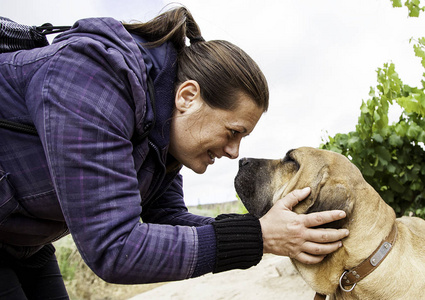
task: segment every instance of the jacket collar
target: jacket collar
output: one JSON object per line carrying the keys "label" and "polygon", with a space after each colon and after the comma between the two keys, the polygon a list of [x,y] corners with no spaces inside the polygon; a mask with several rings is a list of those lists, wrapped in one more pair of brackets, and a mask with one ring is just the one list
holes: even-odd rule
{"label": "jacket collar", "polygon": [[168,148],[170,137],[170,131],[171,119],[174,108],[174,86],[176,78],[177,66],[177,53],[171,43],[165,43],[158,47],[154,48],[146,48],[141,45],[146,41],[134,34],[133,37],[137,43],[142,54],[143,59],[146,66],[146,74],[151,77],[154,87],[155,102],[154,104],[148,93],[144,126],[150,128],[149,139],[152,142],[166,155]]}

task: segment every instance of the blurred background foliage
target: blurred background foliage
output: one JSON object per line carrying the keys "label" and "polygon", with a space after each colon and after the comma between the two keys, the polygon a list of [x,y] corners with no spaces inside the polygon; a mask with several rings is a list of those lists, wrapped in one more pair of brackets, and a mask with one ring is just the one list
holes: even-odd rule
{"label": "blurred background foliage", "polygon": [[[425,218],[424,202],[425,194],[425,154],[424,150],[425,134],[425,92],[425,72],[420,87],[413,87],[403,83],[399,76],[393,63],[386,63],[383,67],[377,69],[377,87],[371,87],[368,100],[362,102],[356,130],[348,133],[340,133],[322,139],[323,143],[320,148],[337,152],[346,156],[359,168],[367,182],[373,186],[387,203],[393,207],[398,216],[409,214]],[[416,40],[412,39],[414,54],[420,58],[420,62],[425,69],[425,37]],[[420,4],[420,0],[408,0],[404,4],[408,9],[410,17],[417,17],[425,9]],[[388,112],[395,106],[400,113],[398,121],[389,124]],[[392,0],[394,7],[403,7],[400,0]]]}

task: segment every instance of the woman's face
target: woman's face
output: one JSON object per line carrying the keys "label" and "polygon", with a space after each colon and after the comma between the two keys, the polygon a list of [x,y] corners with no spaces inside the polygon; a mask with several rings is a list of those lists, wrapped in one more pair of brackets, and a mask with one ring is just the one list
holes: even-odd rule
{"label": "woman's face", "polygon": [[251,133],[264,111],[257,106],[253,100],[241,93],[237,100],[239,104],[232,110],[213,109],[206,104],[201,97],[199,86],[196,81],[186,81],[179,88],[176,94],[176,108],[171,126],[171,133],[169,153],[185,166],[200,174],[205,172],[206,168],[210,165],[214,163],[215,159],[225,156],[232,159],[238,158],[239,153],[239,146],[242,138]]}

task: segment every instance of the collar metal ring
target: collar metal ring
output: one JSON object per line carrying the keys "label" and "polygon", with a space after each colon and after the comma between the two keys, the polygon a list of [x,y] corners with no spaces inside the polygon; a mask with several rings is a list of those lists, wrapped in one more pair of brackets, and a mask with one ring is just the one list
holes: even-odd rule
{"label": "collar metal ring", "polygon": [[344,288],[342,283],[342,279],[347,272],[348,274],[348,271],[344,271],[344,272],[341,276],[339,280],[339,285],[342,291],[347,292],[351,292],[353,290],[357,283],[354,283],[350,289],[348,289]]}

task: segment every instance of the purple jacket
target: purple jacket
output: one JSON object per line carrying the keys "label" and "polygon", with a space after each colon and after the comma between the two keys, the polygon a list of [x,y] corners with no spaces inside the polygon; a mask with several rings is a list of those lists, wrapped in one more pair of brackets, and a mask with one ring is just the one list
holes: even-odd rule
{"label": "purple jacket", "polygon": [[[207,245],[216,245],[211,219],[189,214],[183,200],[182,179],[177,170],[167,173],[165,169],[169,139],[169,121],[174,105],[173,89],[176,70],[176,52],[170,43],[148,50],[141,48],[118,21],[108,18],[80,20],[68,31],[58,36],[49,47],[0,55],[0,118],[35,125],[40,137],[0,129],[0,247],[12,249],[17,257],[27,257],[44,245],[56,240],[70,232],[84,260],[95,273],[106,281],[120,283],[138,283],[184,279],[199,274],[200,264],[213,264],[215,259],[211,255],[201,261],[198,254]],[[154,108],[147,94],[147,72],[152,77],[155,87],[156,104]],[[149,129],[149,136],[136,144],[131,143]],[[209,255],[216,250],[209,247]],[[153,107],[157,113],[154,121]]]}

